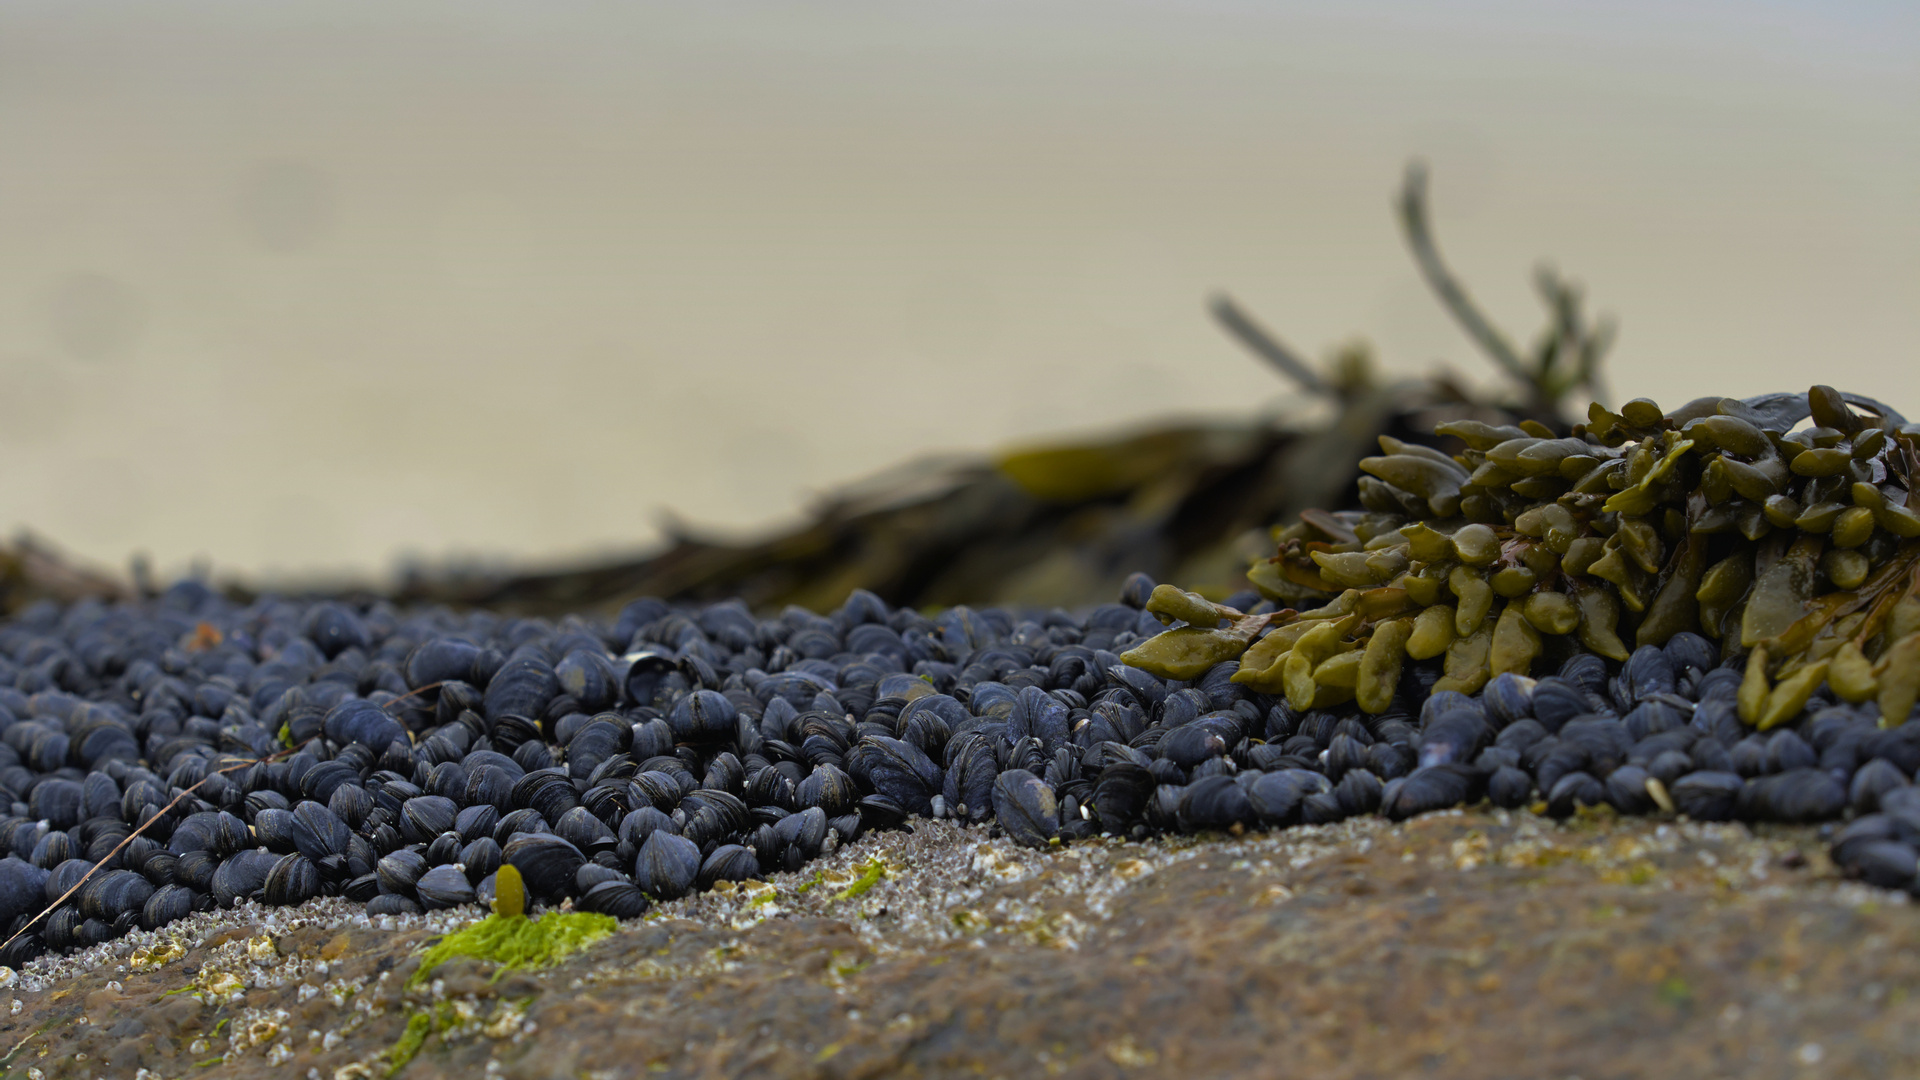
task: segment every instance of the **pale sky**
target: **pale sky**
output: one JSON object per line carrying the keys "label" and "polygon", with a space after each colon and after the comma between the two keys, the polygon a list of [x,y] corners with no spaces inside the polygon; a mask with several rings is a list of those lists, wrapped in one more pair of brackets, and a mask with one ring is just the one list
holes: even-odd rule
{"label": "pale sky", "polygon": [[1283,388],[1208,323],[1204,297],[1223,287],[1309,355],[1364,335],[1391,369],[1489,371],[1426,294],[1401,246],[1389,202],[1408,157],[1426,157],[1442,248],[1485,305],[1521,339],[1541,325],[1528,272],[1543,257],[1574,275],[1623,328],[1608,374],[1616,397],[1747,394],[1828,382],[1920,410],[1920,4],[1902,2],[1324,3],[574,4],[446,2],[114,3],[8,0],[0,20],[0,532],[25,528],[114,567],[138,549],[172,573],[198,558],[235,575],[381,574],[403,553],[545,562],[646,546],[666,509],[694,524],[740,530],[791,519],[814,494],[919,452],[982,451],[1044,433],[1098,431],[1170,413],[1246,416],[1285,405]]}

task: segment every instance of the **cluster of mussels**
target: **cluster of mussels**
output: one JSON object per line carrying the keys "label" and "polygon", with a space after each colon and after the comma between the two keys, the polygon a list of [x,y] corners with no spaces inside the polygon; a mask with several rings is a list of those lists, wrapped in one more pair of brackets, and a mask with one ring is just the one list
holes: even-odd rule
{"label": "cluster of mussels", "polygon": [[514,865],[534,900],[626,917],[693,890],[795,867],[871,829],[898,827],[914,815],[989,821],[1027,845],[1161,826],[1150,805],[1156,786],[1231,750],[1251,766],[1252,744],[1299,720],[1220,675],[1191,688],[1121,664],[1117,653],[1162,627],[1143,607],[1154,585],[1137,576],[1126,600],[1083,613],[950,609],[931,618],[860,591],[824,617],[796,607],[762,619],[736,601],[689,608],[640,599],[609,620],[531,620],[477,612],[266,598],[242,607],[191,581],[142,603],[38,605],[0,626],[0,963],[106,941],[134,927],[156,928],[193,911],[242,903],[294,904],[324,894],[365,902],[369,914],[398,914],[491,900],[497,868]]}
{"label": "cluster of mussels", "polygon": [[1253,577],[1263,588],[1216,602],[1134,575],[1116,602],[1081,613],[895,609],[861,591],[826,616],[795,608],[761,619],[737,601],[692,607],[637,600],[610,622],[268,598],[240,606],[191,581],[141,603],[39,605],[0,627],[0,963],[103,941],[218,905],[348,896],[379,916],[489,901],[501,866],[515,866],[533,899],[627,918],[688,891],[798,866],[864,833],[928,816],[987,822],[1028,846],[1090,837],[1334,822],[1358,814],[1407,815],[1479,801],[1569,815],[1585,807],[1684,813],[1700,820],[1850,821],[1832,849],[1842,868],[1877,884],[1920,891],[1920,724],[1903,726],[1920,679],[1920,601],[1915,601],[1914,433],[1882,406],[1867,420],[1818,387],[1809,397],[1697,403],[1669,417],[1638,401],[1568,437],[1449,424],[1468,449],[1457,458],[1393,442],[1367,464],[1366,513],[1308,515]]}

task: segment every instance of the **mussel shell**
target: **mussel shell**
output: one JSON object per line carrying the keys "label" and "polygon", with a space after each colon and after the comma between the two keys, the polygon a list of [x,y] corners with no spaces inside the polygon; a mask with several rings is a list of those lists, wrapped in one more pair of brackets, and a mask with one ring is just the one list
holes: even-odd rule
{"label": "mussel shell", "polygon": [[1647,699],[1638,703],[1622,717],[1621,721],[1630,737],[1636,741],[1665,732],[1678,730],[1687,726],[1690,718],[1669,702],[1659,699]]}
{"label": "mussel shell", "polygon": [[321,888],[321,875],[313,860],[298,852],[282,856],[268,873],[263,888],[263,897],[266,903],[274,905],[295,905],[319,895]]}
{"label": "mussel shell", "polygon": [[85,919],[74,904],[68,903],[54,910],[42,923],[41,934],[48,948],[57,951],[64,951],[81,946],[86,943],[81,939],[80,928]]}
{"label": "mussel shell", "polygon": [[1673,693],[1677,686],[1675,669],[1671,658],[1657,646],[1645,645],[1636,649],[1624,665],[1620,677],[1631,698],[1620,703],[1622,708],[1630,708],[1632,703],[1656,693]]}
{"label": "mussel shell", "polygon": [[199,892],[210,892],[213,878],[220,862],[209,850],[195,850],[179,854],[176,858],[174,872],[177,882]]}
{"label": "mussel shell", "polygon": [[1735,819],[1738,800],[1746,780],[1734,773],[1702,770],[1688,774],[1672,785],[1669,792],[1677,810],[1698,821],[1723,821]]}
{"label": "mussel shell", "polygon": [[1344,814],[1350,816],[1372,813],[1378,809],[1384,792],[1384,781],[1379,777],[1364,768],[1348,771],[1335,786],[1332,793]]}
{"label": "mussel shell", "polygon": [[[341,702],[329,710],[322,727],[328,739],[340,744],[356,742],[378,751],[383,750],[396,740],[404,741],[408,737],[405,728],[381,707],[366,699],[351,698]],[[330,795],[330,789],[326,795],[311,793],[310,797],[323,799]]]}
{"label": "mussel shell", "polygon": [[483,836],[490,837],[500,820],[500,812],[490,804],[469,805],[456,816],[454,830],[462,839],[470,842]]}
{"label": "mussel shell", "polygon": [[221,907],[232,907],[242,900],[258,898],[263,891],[267,877],[280,857],[263,849],[251,849],[237,852],[223,860],[213,875],[210,891]]}
{"label": "mussel shell", "polygon": [[360,773],[345,761],[337,759],[320,763],[302,775],[299,781],[299,790],[303,798],[329,804],[333,796],[340,788],[348,786],[359,786],[361,779]]}
{"label": "mussel shell", "polygon": [[453,800],[442,796],[423,795],[406,800],[401,809],[399,825],[402,836],[410,843],[426,843],[441,834],[452,831],[459,808]]}
{"label": "mussel shell", "polygon": [[1017,843],[1032,847],[1045,847],[1058,832],[1058,807],[1053,790],[1040,778],[1025,770],[1009,770],[996,777],[992,795],[993,811],[1000,828]]}
{"label": "mussel shell", "polygon": [[600,882],[584,892],[574,906],[579,910],[600,913],[624,920],[637,918],[644,914],[651,904],[647,896],[637,885],[623,879]]}
{"label": "mussel shell", "polygon": [[1482,702],[1487,716],[1498,728],[1532,715],[1532,698],[1537,687],[1535,680],[1508,672],[1495,676],[1482,692]]}
{"label": "mussel shell", "polygon": [[129,870],[107,870],[93,874],[81,888],[76,897],[82,916],[110,923],[128,913],[139,913],[156,888],[141,875]]}
{"label": "mussel shell", "polygon": [[47,820],[54,830],[68,830],[83,819],[85,800],[84,790],[80,783],[69,779],[49,778],[35,784],[27,799],[30,814],[35,818]]}
{"label": "mussel shell", "polygon": [[1525,805],[1531,796],[1533,789],[1533,779],[1522,769],[1511,766],[1500,766],[1488,777],[1487,792],[1489,800],[1499,807],[1510,809]]}
{"label": "mussel shell", "polygon": [[568,777],[561,770],[541,770],[528,771],[512,788],[512,802],[517,807],[537,810],[544,819],[555,823],[568,811],[578,805],[577,795]]}
{"label": "mussel shell", "polygon": [[[1549,732],[1555,732],[1567,721],[1593,711],[1584,691],[1569,680],[1558,676],[1551,676],[1537,681],[1528,698],[1528,713]],[[1521,718],[1516,715],[1510,723]]]}
{"label": "mussel shell", "polygon": [[501,864],[501,848],[488,836],[482,836],[465,845],[459,853],[458,862],[465,867],[469,880],[477,881],[496,872]]}
{"label": "mussel shell", "polygon": [[628,880],[627,875],[616,868],[593,862],[583,863],[575,873],[573,887],[576,894],[583,894],[595,886],[607,881]]}
{"label": "mussel shell", "polygon": [[255,824],[259,813],[264,810],[288,810],[292,807],[286,796],[277,790],[269,789],[250,790],[243,801],[242,816],[251,824]]}
{"label": "mussel shell", "polygon": [[350,878],[342,887],[341,894],[351,901],[364,903],[380,893],[380,882],[377,874],[371,872]]}
{"label": "mussel shell", "polygon": [[389,853],[378,861],[375,871],[381,887],[387,892],[411,896],[415,884],[429,867],[423,853],[407,848],[402,848]]}
{"label": "mussel shell", "polygon": [[359,828],[373,808],[374,800],[364,787],[357,784],[341,784],[330,793],[326,806],[336,818],[350,829]]}
{"label": "mussel shell", "polygon": [[94,864],[88,860],[76,858],[60,863],[46,876],[44,889],[45,895],[45,904],[50,905],[61,901],[71,889],[80,884],[82,880],[94,868]]}
{"label": "mussel shell", "polygon": [[690,793],[683,798],[679,808],[687,817],[679,832],[704,850],[712,843],[722,843],[746,831],[752,824],[751,814],[745,803],[726,792],[701,789]]}
{"label": "mussel shell", "polygon": [[45,833],[35,844],[30,859],[34,866],[49,870],[69,860],[81,857],[83,851],[69,832],[55,830]]}
{"label": "mussel shell", "polygon": [[411,897],[395,893],[383,893],[373,897],[366,902],[365,910],[368,915],[376,917],[383,916],[416,915],[421,913],[422,909]]}
{"label": "mussel shell", "polygon": [[1392,820],[1402,820],[1421,813],[1454,807],[1477,799],[1485,777],[1470,766],[1455,764],[1442,764],[1419,769],[1387,784],[1382,795],[1381,812]]}
{"label": "mussel shell", "polygon": [[658,900],[670,900],[686,894],[695,884],[702,865],[699,847],[689,839],[656,829],[641,846],[635,862],[634,879],[639,888]]}
{"label": "mussel shell", "polygon": [[590,711],[602,709],[614,704],[622,690],[621,681],[617,679],[612,662],[605,654],[585,649],[575,649],[567,654],[554,668],[554,674],[561,690],[579,701],[583,709]]}
{"label": "mussel shell", "polygon": [[473,672],[474,662],[481,651],[479,647],[461,639],[448,637],[430,639],[415,647],[407,656],[401,668],[410,689],[419,689],[430,684],[469,679]]}
{"label": "mussel shell", "polygon": [[195,905],[195,892],[181,884],[162,885],[149,896],[142,908],[140,916],[140,927],[149,930],[154,930],[185,917],[193,912]]}
{"label": "mussel shell", "polygon": [[631,845],[635,853],[649,834],[657,829],[664,829],[670,832],[679,832],[678,826],[667,814],[652,806],[644,806],[630,812],[622,818],[618,831],[618,837],[622,844]]}
{"label": "mussel shell", "polygon": [[1312,795],[1330,791],[1331,785],[1323,774],[1301,769],[1284,769],[1262,774],[1248,785],[1247,794],[1251,807],[1262,822],[1271,825],[1291,824],[1299,820],[1301,803]]}
{"label": "mussel shell", "polygon": [[1848,804],[1847,790],[1828,772],[1804,766],[1753,781],[1743,787],[1736,811],[1743,818],[1801,824],[1825,820],[1839,816]]}
{"label": "mussel shell", "polygon": [[1166,731],[1157,744],[1156,753],[1184,769],[1191,769],[1203,762],[1224,755],[1231,745],[1221,732],[1203,723],[1194,722]]}
{"label": "mussel shell", "polygon": [[724,695],[712,690],[698,690],[676,702],[666,719],[675,739],[687,742],[708,742],[731,737],[735,734],[737,714],[735,707]]}
{"label": "mussel shell", "polygon": [[483,713],[488,721],[496,721],[505,716],[535,717],[543,715],[549,703],[562,693],[562,688],[552,669],[546,662],[533,657],[523,656],[508,661],[487,681],[483,699]]}
{"label": "mussel shell", "polygon": [[1024,738],[1038,738],[1048,755],[1067,743],[1070,736],[1070,708],[1040,687],[1026,686],[1019,691],[1014,706],[1006,715],[1008,737],[1017,741]]}
{"label": "mussel shell", "polygon": [[450,831],[437,836],[427,845],[423,854],[430,866],[435,867],[452,863],[457,860],[462,846],[458,835]]}
{"label": "mussel shell", "polygon": [[858,802],[860,791],[853,778],[840,768],[830,764],[822,764],[813,767],[812,771],[796,785],[789,809],[819,808],[830,817],[846,813]]}
{"label": "mussel shell", "polygon": [[[1117,834],[1126,831],[1141,818],[1154,790],[1155,782],[1149,770],[1132,761],[1124,760],[1110,763],[1103,768],[1095,782],[1090,805],[1104,831]],[[980,808],[982,813],[991,808],[991,783],[987,787],[987,806]],[[974,816],[974,804],[966,804],[970,817]]]}
{"label": "mussel shell", "polygon": [[259,844],[277,853],[285,853],[295,850],[294,837],[294,818],[291,810],[267,808],[255,813],[252,825],[254,836]]}
{"label": "mussel shell", "polygon": [[563,813],[554,826],[555,834],[566,840],[589,857],[601,851],[611,850],[618,845],[618,838],[612,829],[582,806],[577,806]]}
{"label": "mussel shell", "polygon": [[1330,791],[1311,795],[1302,801],[1300,809],[1301,824],[1314,825],[1333,824],[1345,819],[1349,815],[1341,803],[1337,795]]}
{"label": "mussel shell", "polygon": [[1480,710],[1476,708],[1457,708],[1437,712],[1423,722],[1418,743],[1418,761],[1420,768],[1453,764],[1464,764],[1473,760],[1492,734]]}
{"label": "mussel shell", "polygon": [[943,792],[943,771],[922,749],[909,743],[882,735],[863,739],[848,753],[848,765],[855,776],[865,780],[875,793],[887,797],[914,814],[930,816],[932,796]]}
{"label": "mussel shell", "polygon": [[1882,795],[1897,788],[1909,786],[1909,779],[1897,767],[1882,759],[1874,758],[1861,765],[1852,777],[1849,788],[1850,802],[1857,813],[1868,814],[1880,809]]}
{"label": "mussel shell", "polygon": [[1562,776],[1556,781],[1548,795],[1548,813],[1553,817],[1564,818],[1572,815],[1578,807],[1599,805],[1607,799],[1608,787],[1592,775],[1582,771],[1572,771]]}
{"label": "mussel shell", "polygon": [[1916,884],[1916,870],[1920,863],[1912,846],[1895,840],[1874,840],[1855,845],[1840,865],[1847,876],[1883,888],[1912,890]]}
{"label": "mussel shell", "polygon": [[1251,823],[1256,814],[1244,788],[1228,775],[1210,775],[1202,778],[1187,786],[1177,811],[1181,828],[1190,831],[1205,829],[1227,829],[1237,824]]}
{"label": "mussel shell", "polygon": [[564,895],[571,887],[575,872],[587,858],[577,847],[559,836],[546,832],[513,834],[502,846],[502,861],[515,867],[521,875],[528,891],[536,896],[549,897]]}
{"label": "mussel shell", "polygon": [[453,865],[442,865],[428,870],[416,882],[415,895],[424,909],[433,910],[467,904],[475,902],[475,891],[466,874],[459,868]]}
{"label": "mussel shell", "polygon": [[703,861],[696,879],[699,888],[704,889],[710,888],[719,881],[744,881],[760,877],[761,868],[755,853],[741,844],[726,844],[717,848]]}

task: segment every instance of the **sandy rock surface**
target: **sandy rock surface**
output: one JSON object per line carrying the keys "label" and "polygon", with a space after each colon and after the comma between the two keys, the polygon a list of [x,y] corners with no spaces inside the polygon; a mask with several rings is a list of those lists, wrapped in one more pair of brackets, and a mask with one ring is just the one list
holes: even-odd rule
{"label": "sandy rock surface", "polygon": [[1920,1060],[1920,913],[1903,898],[1838,880],[1815,831],[1592,817],[1563,824],[1521,813],[1439,813],[1394,826],[1374,818],[1260,835],[1090,843],[1037,852],[939,821],[871,837],[795,873],[663,905],[552,969],[496,975],[491,965],[459,959],[409,991],[421,947],[482,914],[477,908],[373,922],[344,900],[206,914],[0,977],[0,1046],[7,1077],[383,1077],[394,1068],[396,1045],[418,1044],[401,1077],[1313,1076],[1318,1077],[1880,1077],[1912,1074]]}

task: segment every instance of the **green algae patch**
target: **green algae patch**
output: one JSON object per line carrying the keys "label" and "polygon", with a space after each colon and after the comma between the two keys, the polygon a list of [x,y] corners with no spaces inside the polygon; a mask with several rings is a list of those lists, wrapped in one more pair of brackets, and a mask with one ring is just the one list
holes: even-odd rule
{"label": "green algae patch", "polygon": [[495,914],[446,936],[422,954],[420,966],[408,982],[411,987],[424,983],[436,967],[456,957],[465,956],[497,963],[496,980],[508,970],[547,966],[613,933],[619,922],[610,915],[581,912],[550,912],[538,920],[519,915]]}
{"label": "green algae patch", "polygon": [[840,900],[854,899],[866,893],[886,877],[886,866],[883,860],[875,857],[867,863],[860,876],[843,890],[836,894],[835,899]]}
{"label": "green algae patch", "polygon": [[614,932],[619,922],[610,915],[581,912],[551,912],[537,920],[526,917],[524,885],[518,870],[508,863],[496,874],[496,894],[489,917],[446,936],[422,953],[420,965],[408,982],[409,988],[423,984],[434,969],[455,957],[465,956],[496,963],[495,981],[509,970],[548,966]]}
{"label": "green algae patch", "polygon": [[388,1053],[389,1066],[385,1076],[393,1077],[405,1068],[423,1047],[433,1025],[431,1016],[424,1011],[412,1014],[401,1037]]}

